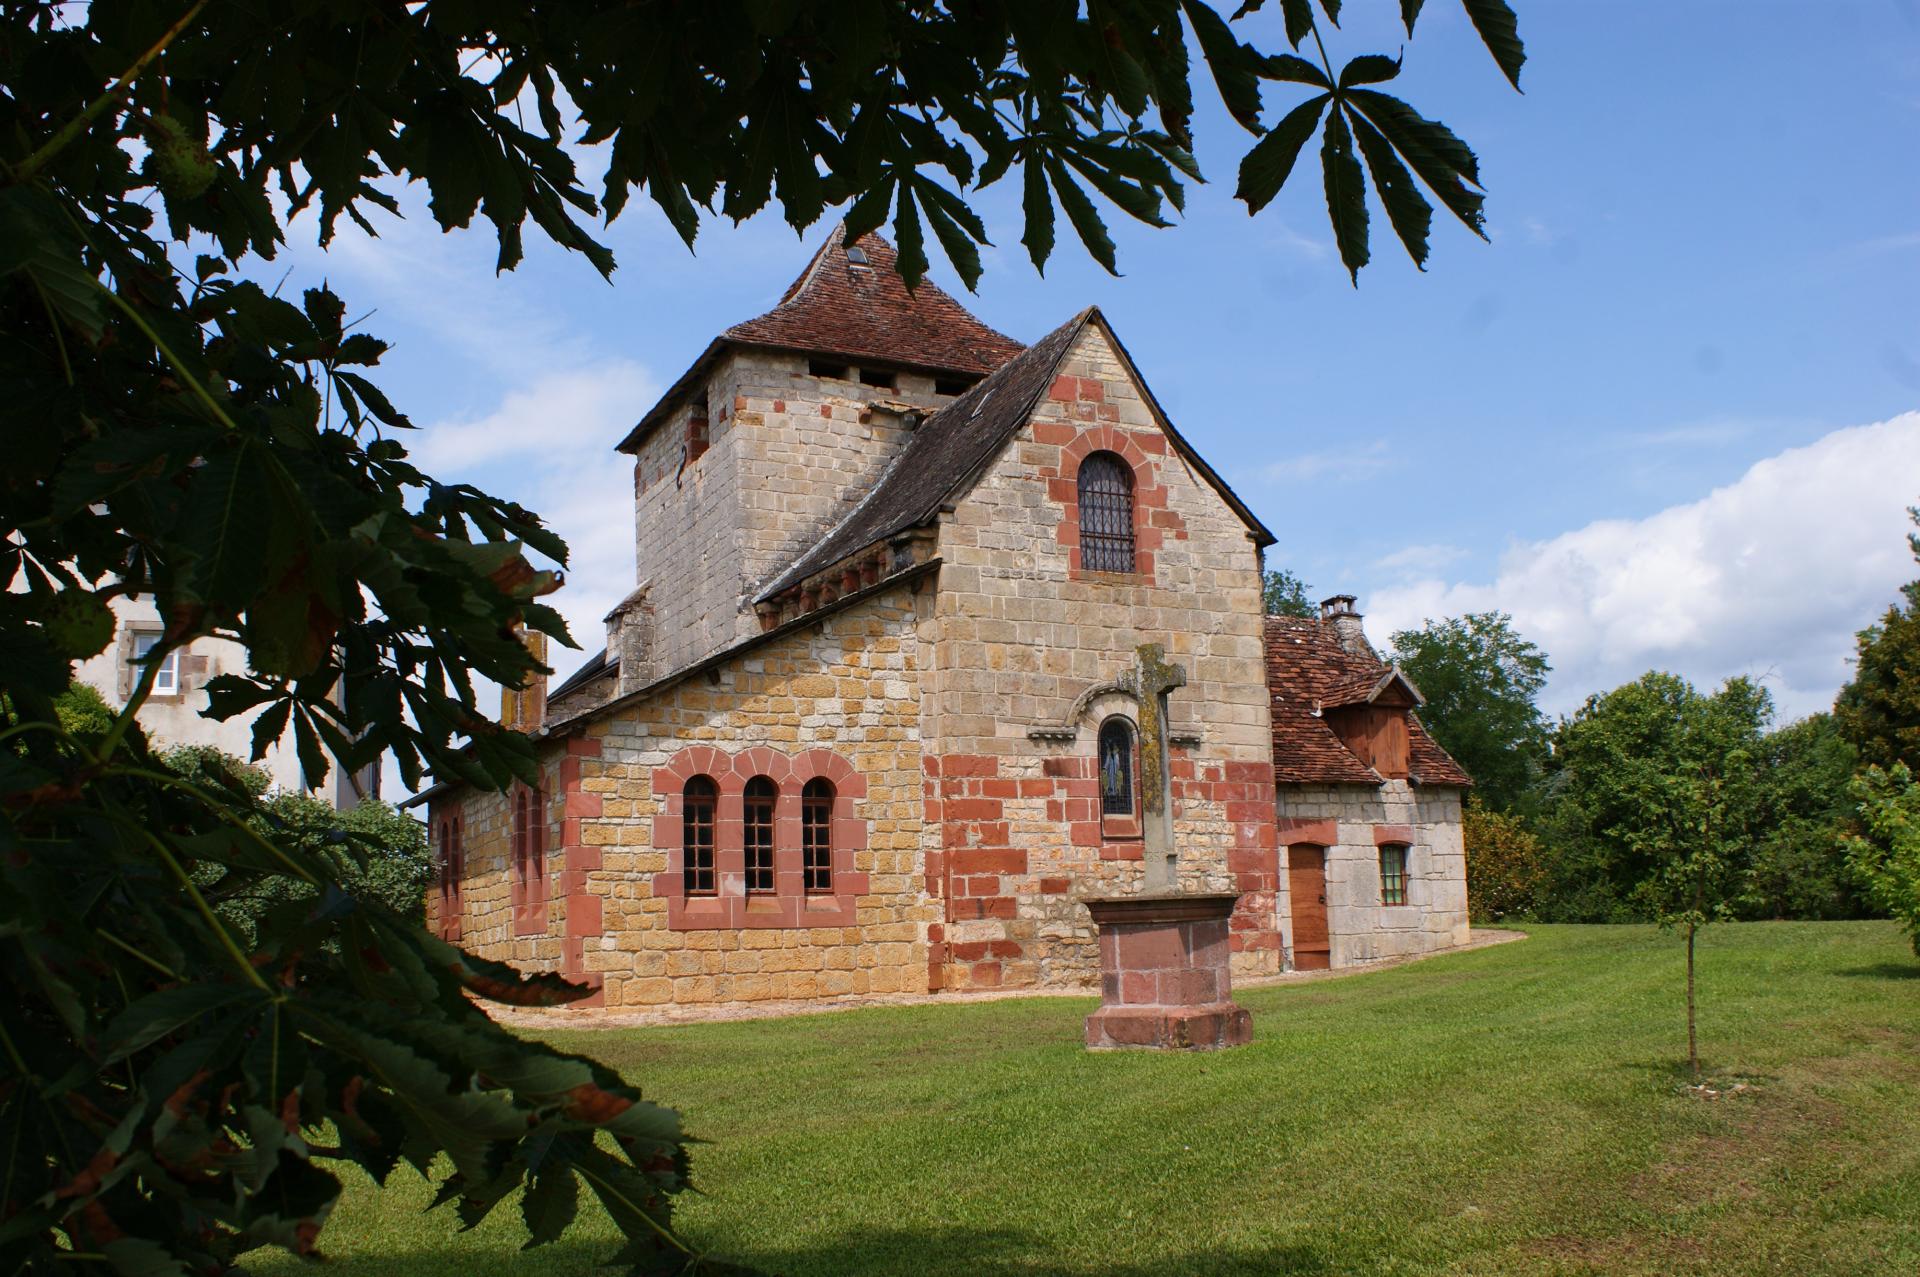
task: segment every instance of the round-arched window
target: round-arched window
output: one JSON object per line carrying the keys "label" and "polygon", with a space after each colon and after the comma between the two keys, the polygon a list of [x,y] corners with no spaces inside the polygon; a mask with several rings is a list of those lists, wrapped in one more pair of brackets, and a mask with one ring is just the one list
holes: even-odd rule
{"label": "round-arched window", "polygon": [[1135,552],[1132,469],[1121,457],[1109,450],[1090,453],[1079,466],[1077,483],[1080,529],[1081,569],[1088,571],[1131,573],[1135,571]]}
{"label": "round-arched window", "polygon": [[1103,815],[1132,815],[1135,811],[1134,775],[1134,731],[1128,719],[1113,716],[1102,723],[1098,738],[1098,753],[1101,807]]}

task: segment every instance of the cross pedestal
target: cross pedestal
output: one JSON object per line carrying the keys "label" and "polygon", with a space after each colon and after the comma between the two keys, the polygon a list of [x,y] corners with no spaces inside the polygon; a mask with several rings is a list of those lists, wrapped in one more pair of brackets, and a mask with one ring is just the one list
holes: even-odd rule
{"label": "cross pedestal", "polygon": [[1085,1021],[1087,1048],[1217,1049],[1245,1044],[1252,1039],[1250,1014],[1231,1000],[1229,961],[1229,918],[1239,896],[1233,894],[1176,894],[1118,897],[1085,901],[1099,929],[1103,1005]]}

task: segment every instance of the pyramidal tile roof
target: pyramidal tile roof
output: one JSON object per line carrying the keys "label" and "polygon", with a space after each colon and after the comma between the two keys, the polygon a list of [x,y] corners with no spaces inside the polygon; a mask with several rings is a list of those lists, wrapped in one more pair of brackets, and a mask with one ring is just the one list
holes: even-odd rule
{"label": "pyramidal tile roof", "polygon": [[875,232],[862,236],[851,249],[842,243],[843,232],[837,227],[772,310],[724,330],[635,426],[618,447],[629,452],[699,384],[718,355],[730,345],[767,348],[978,377],[1002,366],[1026,348],[1021,343],[985,325],[950,295],[926,278],[910,293],[897,272],[895,247]]}
{"label": "pyramidal tile roof", "polygon": [[[1382,784],[1384,778],[1348,749],[1320,714],[1324,707],[1367,700],[1366,693],[1354,697],[1355,689],[1380,687],[1395,672],[1369,652],[1353,653],[1343,647],[1333,626],[1321,619],[1268,616],[1265,629],[1266,661],[1272,714],[1275,780],[1281,784]],[[1433,740],[1415,714],[1409,713],[1409,769],[1416,785],[1467,787],[1473,782],[1456,761]]]}
{"label": "pyramidal tile roof", "polygon": [[851,256],[836,229],[772,311],[726,329],[721,338],[732,342],[977,375],[990,372],[1025,349],[1021,343],[985,325],[942,289],[925,279],[910,293],[897,272],[895,248],[876,232],[860,237]]}

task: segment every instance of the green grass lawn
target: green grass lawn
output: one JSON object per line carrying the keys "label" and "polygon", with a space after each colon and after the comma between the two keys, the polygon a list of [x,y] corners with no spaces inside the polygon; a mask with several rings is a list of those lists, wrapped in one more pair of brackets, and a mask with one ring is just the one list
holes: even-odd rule
{"label": "green grass lawn", "polygon": [[[1681,943],[1643,927],[1537,927],[1532,939],[1366,975],[1241,993],[1257,1030],[1253,1045],[1221,1054],[1086,1053],[1077,1044],[1090,1000],[1053,998],[851,1012],[780,1020],[553,1035],[561,1045],[606,1059],[706,1139],[679,1220],[697,1244],[774,1272],[797,1274],[1079,1274],[1920,1273],[1920,963],[1890,923],[1716,925],[1701,940],[1701,1035],[1710,1076],[1750,1089],[1703,1101],[1685,1090]],[[357,1179],[322,1240],[341,1277],[588,1273],[612,1247],[612,1232],[591,1213],[562,1243],[522,1254],[517,1207],[462,1235],[450,1210],[421,1214],[429,1192],[405,1170],[384,1195]]]}

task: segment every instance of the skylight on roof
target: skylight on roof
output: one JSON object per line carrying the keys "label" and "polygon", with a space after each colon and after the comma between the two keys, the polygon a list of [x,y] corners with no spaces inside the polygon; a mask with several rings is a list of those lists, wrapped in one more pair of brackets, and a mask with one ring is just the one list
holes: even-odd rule
{"label": "skylight on roof", "polygon": [[857,266],[865,266],[869,264],[867,255],[862,247],[855,246],[846,249],[846,257],[849,264]]}

